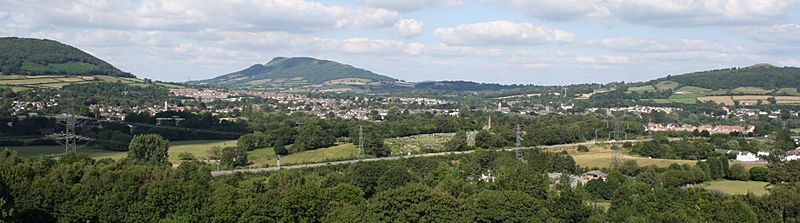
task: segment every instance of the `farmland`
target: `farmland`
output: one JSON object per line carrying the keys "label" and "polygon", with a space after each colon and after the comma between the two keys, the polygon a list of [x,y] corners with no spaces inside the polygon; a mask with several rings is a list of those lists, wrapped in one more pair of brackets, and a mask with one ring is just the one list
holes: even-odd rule
{"label": "farmland", "polygon": [[[16,91],[41,88],[49,89],[52,88],[60,88],[66,85],[73,84],[77,84],[97,82],[118,82],[134,86],[146,86],[149,84],[143,80],[132,78],[117,77],[100,75],[96,76],[76,76],[54,75],[33,76],[17,75],[0,75],[0,86],[6,86],[11,88]],[[182,88],[181,86],[164,83],[156,83],[161,86],[171,88]]]}

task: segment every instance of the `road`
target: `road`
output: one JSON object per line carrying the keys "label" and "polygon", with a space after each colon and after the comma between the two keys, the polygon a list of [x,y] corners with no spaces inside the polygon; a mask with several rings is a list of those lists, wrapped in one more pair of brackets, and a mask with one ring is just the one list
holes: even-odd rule
{"label": "road", "polygon": [[[396,160],[408,158],[441,156],[450,155],[466,154],[474,152],[474,150],[467,151],[451,152],[430,153],[405,156],[397,156],[377,158],[369,158],[349,160],[325,162],[321,163],[301,164],[295,165],[286,165],[279,167],[258,168],[244,169],[212,171],[212,176],[217,176],[228,175],[238,173],[253,173],[274,172],[283,169],[297,169],[318,167],[336,165],[351,164],[361,162],[370,162],[379,161]],[[600,143],[610,143],[619,144],[627,142],[635,143],[636,142],[648,141],[650,139],[641,139],[639,140],[604,141],[596,142],[598,141],[591,141],[579,143],[564,144],[532,147],[523,147],[520,149],[531,149],[535,148],[552,149],[566,147],[572,147],[580,145],[592,145]],[[516,148],[506,148],[499,151],[514,151]],[[498,151],[496,150],[487,150],[490,151]]]}

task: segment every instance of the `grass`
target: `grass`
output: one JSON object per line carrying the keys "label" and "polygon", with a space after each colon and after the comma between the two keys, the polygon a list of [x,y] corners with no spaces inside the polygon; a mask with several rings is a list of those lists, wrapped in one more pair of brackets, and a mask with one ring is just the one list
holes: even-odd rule
{"label": "grass", "polygon": [[656,88],[651,85],[645,85],[643,86],[629,87],[627,91],[627,93],[636,92],[652,92],[656,91]]}
{"label": "grass", "polygon": [[[305,151],[284,156],[281,157],[281,165],[299,164],[306,163],[318,163],[333,160],[356,159],[358,151],[352,143],[346,143],[344,144],[339,144],[331,147]],[[259,166],[267,165],[270,166],[277,166],[277,159],[273,149],[271,148],[262,148],[248,152],[248,159],[255,164]]]}
{"label": "grass", "polygon": [[735,94],[768,94],[773,91],[768,90],[758,87],[739,87],[731,90],[730,93]]}
{"label": "grass", "polygon": [[659,90],[663,90],[674,89],[681,85],[680,84],[676,82],[670,81],[662,81],[658,83],[657,83],[654,87]]}
{"label": "grass", "polygon": [[775,91],[777,92],[774,93],[781,95],[779,94],[784,94],[792,96],[800,96],[800,93],[797,88],[781,88]]}
{"label": "grass", "polygon": [[[128,78],[108,76],[101,75],[95,76],[75,76],[53,75],[30,76],[18,75],[0,75],[0,86],[9,86],[15,91],[27,90],[31,88],[60,88],[66,85],[99,82],[103,82],[114,83],[118,82],[134,86],[146,87],[150,85],[143,80],[132,78]],[[177,85],[165,83],[155,83],[157,85],[168,88],[184,88]]]}
{"label": "grass", "polygon": [[720,181],[714,181],[705,183],[700,186],[706,189],[720,191],[727,194],[737,195],[741,195],[749,193],[753,193],[755,195],[764,195],[768,193],[765,186],[769,185],[767,182],[751,181],[742,181],[722,180]]}
{"label": "grass", "polygon": [[[589,146],[590,150],[589,152],[577,152],[577,146],[568,148],[549,149],[548,151],[555,152],[566,151],[571,155],[572,155],[577,165],[584,167],[595,167],[600,168],[612,166],[612,161],[614,157],[613,150],[610,149],[611,146],[607,144],[597,144]],[[654,165],[660,167],[667,167],[673,163],[693,165],[697,163],[697,160],[662,159],[650,158],[627,154],[622,154],[622,161],[631,160],[635,160],[640,167],[645,166]],[[748,163],[740,163],[748,170],[755,166],[762,166],[766,164]],[[731,161],[730,164],[738,163],[735,161]]]}
{"label": "grass", "polygon": [[196,159],[201,160],[208,158],[208,153],[213,147],[217,146],[221,147],[232,146],[236,146],[236,140],[192,140],[188,141],[176,141],[170,143],[170,147],[168,153],[170,163],[176,164],[181,162],[178,157],[178,154],[185,152],[193,154]]}
{"label": "grass", "polygon": [[[4,147],[17,152],[18,156],[23,157],[32,157],[40,155],[59,154],[64,152],[64,147],[55,145],[46,145],[42,146],[16,146]],[[102,158],[120,159],[126,157],[126,152],[122,151],[114,151],[98,149],[93,149],[79,148],[78,152],[87,154],[94,159],[104,159]]]}
{"label": "grass", "polygon": [[64,71],[70,73],[82,73],[93,70],[99,69],[96,65],[91,64],[82,62],[76,62],[56,63],[44,65],[33,63],[28,62],[23,64],[21,68],[22,70],[39,71]]}
{"label": "grass", "polygon": [[392,155],[398,155],[405,154],[410,151],[412,154],[416,154],[430,152],[440,152],[446,150],[444,145],[451,137],[439,137],[431,135],[420,135],[415,137],[408,137],[392,139],[387,139],[385,143],[390,148]]}
{"label": "grass", "polygon": [[[182,152],[191,152],[197,159],[207,158],[207,153],[213,146],[231,146],[236,145],[236,140],[192,140],[188,141],[176,141],[170,143],[170,148],[168,152],[170,162],[175,164],[179,163],[178,154]],[[64,146],[49,145],[44,146],[32,146],[8,147],[8,149],[15,150],[20,157],[31,157],[40,155],[59,154],[64,152]],[[79,148],[77,152],[85,153],[94,159],[98,159],[109,158],[117,160],[126,157],[127,151],[114,151],[98,149]]]}
{"label": "grass", "polygon": [[795,134],[800,134],[800,128],[793,128],[795,129],[791,129],[791,132]]}
{"label": "grass", "polygon": [[685,86],[676,90],[676,92],[691,93],[706,93],[711,91],[710,89],[702,88],[703,87],[689,86]]}

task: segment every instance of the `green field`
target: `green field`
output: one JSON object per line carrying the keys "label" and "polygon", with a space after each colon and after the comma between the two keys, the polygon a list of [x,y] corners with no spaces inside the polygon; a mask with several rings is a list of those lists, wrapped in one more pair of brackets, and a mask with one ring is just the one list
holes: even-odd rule
{"label": "green field", "polygon": [[208,153],[213,147],[218,146],[222,148],[229,146],[236,146],[237,142],[236,140],[191,140],[189,141],[179,141],[171,142],[168,152],[170,162],[174,164],[181,163],[177,155],[183,152],[188,152],[194,155],[195,158],[199,160],[203,160],[208,158]]}
{"label": "green field", "polygon": [[386,146],[390,148],[392,155],[404,155],[410,152],[413,154],[427,153],[434,152],[441,152],[446,150],[444,145],[451,137],[440,137],[429,135],[420,135],[415,137],[408,137],[391,139],[387,139],[385,142]]}
{"label": "green field", "polygon": [[689,93],[693,93],[697,94],[710,92],[712,90],[705,88],[693,86],[684,86],[674,91],[678,92]]}
{"label": "green field", "polygon": [[[548,149],[548,151],[555,152],[567,151],[572,156],[577,165],[584,167],[596,167],[600,168],[612,166],[614,155],[613,150],[610,149],[610,145],[604,144],[598,144],[596,145],[590,145],[590,152],[577,152],[577,147],[553,149]],[[673,163],[693,165],[697,163],[697,160],[660,159],[643,157],[630,154],[622,154],[622,161],[631,160],[635,160],[640,167],[645,166],[654,165],[660,167],[667,167]],[[762,166],[765,164],[741,163],[748,170],[755,166]],[[735,161],[731,161],[731,164],[738,163]]]}
{"label": "green field", "polygon": [[774,92],[778,95],[787,94],[785,95],[796,96],[800,96],[800,93],[797,88],[781,88],[775,91],[777,92]]}
{"label": "green field", "polygon": [[791,129],[791,132],[795,134],[800,134],[800,128],[793,128],[795,129]]}
{"label": "green field", "polygon": [[[75,76],[53,75],[30,76],[20,75],[0,75],[0,86],[6,86],[10,87],[15,91],[20,91],[35,88],[60,88],[66,85],[99,82],[106,82],[113,83],[118,82],[134,86],[140,86],[145,87],[149,85],[143,80],[132,78],[126,78],[100,75],[98,76]],[[155,83],[160,86],[170,88],[184,88],[181,86],[164,83]]]}
{"label": "green field", "polygon": [[627,93],[636,92],[652,92],[656,91],[655,87],[654,87],[651,85],[643,85],[645,86],[630,87],[628,88]]}
{"label": "green field", "polygon": [[[170,162],[176,164],[180,162],[178,159],[178,154],[182,152],[190,152],[198,159],[203,159],[207,157],[210,149],[215,146],[236,146],[236,140],[191,140],[189,141],[176,141],[170,143],[170,148],[168,152]],[[39,155],[59,154],[64,152],[64,146],[23,146],[21,147],[7,147],[8,149],[15,150],[20,157],[31,157]],[[114,151],[98,149],[79,148],[77,152],[86,153],[93,159],[111,158],[116,160],[126,157],[126,151]]]}
{"label": "green field", "polygon": [[665,90],[678,88],[680,85],[679,83],[671,81],[662,81],[658,83],[654,86],[654,87],[659,90]]}
{"label": "green field", "polygon": [[737,195],[741,195],[749,193],[753,193],[755,195],[764,195],[768,193],[767,189],[768,182],[748,181],[740,181],[722,180],[720,181],[714,181],[705,183],[700,186],[706,189],[720,191],[727,194]]}
{"label": "green field", "polygon": [[22,65],[21,69],[25,70],[34,71],[60,71],[70,73],[84,73],[88,71],[95,70],[100,70],[96,65],[82,62],[75,62],[57,63],[44,65],[33,63],[27,62]]}
{"label": "green field", "polygon": [[[50,155],[59,154],[64,152],[64,146],[48,145],[44,146],[27,146],[15,147],[17,146],[2,147],[12,150],[16,151],[19,156],[24,157],[31,157],[41,155]],[[101,159],[105,158],[120,159],[126,157],[126,152],[122,151],[115,151],[96,149],[91,149],[79,148],[78,151],[84,153],[88,155],[94,159]]]}
{"label": "green field", "polygon": [[[281,165],[299,164],[306,163],[316,163],[328,161],[351,159],[357,158],[358,151],[354,145],[350,143],[341,144],[331,147],[305,151],[287,155],[281,157]],[[248,159],[257,166],[277,166],[277,158],[272,148],[262,148],[248,152]]]}
{"label": "green field", "polygon": [[730,93],[735,94],[768,94],[772,92],[773,91],[768,90],[758,87],[739,87],[731,90],[730,89]]}

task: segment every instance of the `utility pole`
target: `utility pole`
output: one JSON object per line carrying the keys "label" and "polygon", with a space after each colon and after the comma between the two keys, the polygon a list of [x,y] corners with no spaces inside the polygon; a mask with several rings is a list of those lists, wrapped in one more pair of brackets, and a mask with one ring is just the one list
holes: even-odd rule
{"label": "utility pole", "polygon": [[359,156],[363,156],[364,154],[364,144],[363,131],[363,127],[359,126],[359,130],[358,149],[358,154]]}
{"label": "utility pole", "polygon": [[516,158],[521,161],[523,160],[523,156],[520,146],[521,148],[521,133],[519,125],[517,125],[516,130],[516,140],[515,147],[516,145],[515,154]]}

